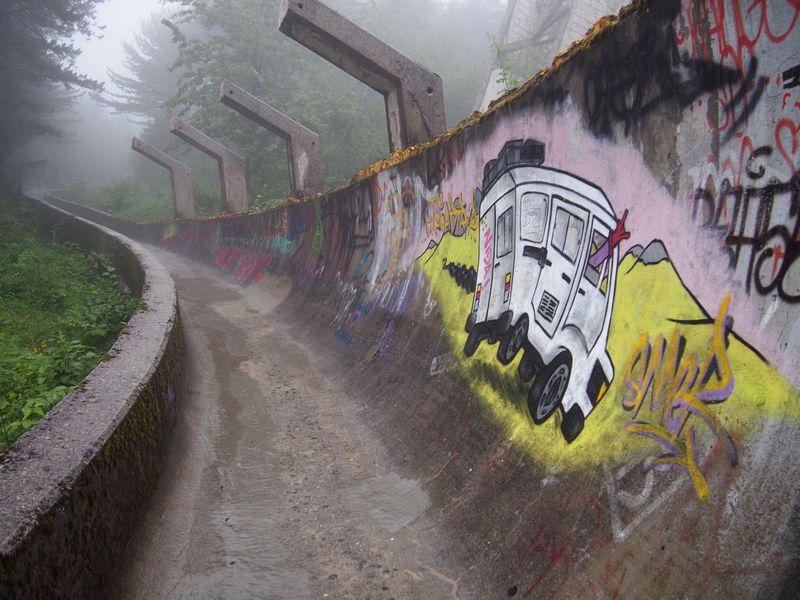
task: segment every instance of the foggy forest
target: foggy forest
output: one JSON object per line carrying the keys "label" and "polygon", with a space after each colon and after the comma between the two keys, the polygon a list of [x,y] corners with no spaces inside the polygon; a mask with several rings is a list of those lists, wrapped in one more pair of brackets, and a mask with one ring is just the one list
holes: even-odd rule
{"label": "foggy forest", "polygon": [[[344,184],[357,170],[388,154],[384,108],[381,96],[281,34],[277,28],[280,0],[194,0],[151,2],[153,11],[139,20],[129,17],[131,3],[119,1],[63,0],[45,4],[9,1],[0,16],[0,68],[6,80],[0,114],[0,156],[6,187],[14,188],[12,173],[19,175],[22,164],[29,186],[60,191],[69,198],[136,221],[156,221],[172,217],[169,175],[162,169],[130,151],[130,139],[136,135],[192,167],[196,204],[201,215],[219,212],[219,190],[214,162],[169,134],[169,117],[178,116],[241,154],[248,163],[247,182],[252,209],[261,209],[278,203],[290,193],[284,142],[218,103],[217,89],[226,78],[320,134],[326,188]],[[327,5],[443,78],[447,127],[452,127],[475,110],[488,74],[499,55],[496,37],[505,9],[504,0],[331,0]],[[117,47],[112,51],[94,50],[91,41],[104,38],[113,28]],[[532,69],[517,63],[515,84]],[[97,74],[87,75],[80,67],[91,62]]]}

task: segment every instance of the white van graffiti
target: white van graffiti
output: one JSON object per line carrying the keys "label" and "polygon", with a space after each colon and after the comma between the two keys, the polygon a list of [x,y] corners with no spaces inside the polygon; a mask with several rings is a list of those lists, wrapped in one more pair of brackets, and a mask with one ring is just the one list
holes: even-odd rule
{"label": "white van graffiti", "polygon": [[619,242],[630,235],[625,229],[627,210],[619,221],[602,189],[571,174],[544,166],[544,144],[532,139],[507,141],[496,160],[485,165],[481,189],[475,192],[475,209],[480,216],[477,273],[473,307],[465,326],[468,336],[463,353],[471,357],[483,340],[498,344],[497,359],[508,365],[522,348],[525,352],[517,370],[523,381],[534,380],[527,397],[531,418],[540,425],[560,406],[563,412],[561,432],[569,443],[580,434],[587,416],[605,392],[615,372],[606,348],[615,292]]}

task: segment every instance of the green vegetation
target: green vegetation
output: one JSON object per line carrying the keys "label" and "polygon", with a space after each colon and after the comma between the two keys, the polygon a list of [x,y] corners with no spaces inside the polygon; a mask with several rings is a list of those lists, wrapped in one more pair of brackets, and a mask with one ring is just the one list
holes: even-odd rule
{"label": "green vegetation", "polygon": [[[172,191],[143,186],[129,179],[114,182],[100,188],[92,189],[82,185],[73,185],[57,194],[64,198],[108,213],[133,222],[143,223],[168,221],[174,217]],[[195,181],[193,192],[198,216],[214,216],[223,210],[219,200],[219,187]]]}
{"label": "green vegetation", "polygon": [[137,299],[119,293],[117,276],[108,256],[93,253],[88,255],[72,243],[59,244],[35,234],[32,216],[25,210],[0,197],[0,452],[40,418],[91,371],[114,340],[136,307]]}
{"label": "green vegetation", "polygon": [[502,86],[502,92],[506,94],[512,91],[521,85],[522,81],[518,78],[514,76],[512,67],[511,67],[508,53],[497,40],[495,37],[490,35],[489,38],[491,42],[492,48],[496,56],[496,64],[498,71],[498,76],[495,82]]}
{"label": "green vegetation", "polygon": [[[0,10],[0,71],[3,77],[3,92],[0,96],[0,167],[6,158],[34,136],[44,134],[59,135],[60,128],[53,117],[70,105],[77,96],[75,92],[80,89],[101,90],[103,84],[76,72],[75,61],[80,52],[76,45],[76,38],[91,36],[93,28],[96,0],[49,0],[45,2],[33,2],[22,0],[3,0]],[[9,175],[13,177],[15,169],[9,168]]]}

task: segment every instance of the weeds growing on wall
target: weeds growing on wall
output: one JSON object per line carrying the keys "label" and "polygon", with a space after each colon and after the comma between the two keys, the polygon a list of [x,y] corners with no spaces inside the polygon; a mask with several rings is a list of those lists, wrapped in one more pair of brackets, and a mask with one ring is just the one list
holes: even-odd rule
{"label": "weeds growing on wall", "polygon": [[117,275],[109,257],[101,254],[87,254],[72,243],[59,244],[35,233],[33,220],[26,210],[0,197],[0,453],[38,420],[93,369],[105,351],[109,349],[136,307],[137,299],[119,292]]}
{"label": "weeds growing on wall", "polygon": [[514,76],[508,53],[497,40],[495,36],[489,34],[492,50],[495,54],[496,63],[498,70],[498,75],[496,81],[497,84],[501,85],[502,93],[506,94],[512,91],[521,85],[522,81]]}

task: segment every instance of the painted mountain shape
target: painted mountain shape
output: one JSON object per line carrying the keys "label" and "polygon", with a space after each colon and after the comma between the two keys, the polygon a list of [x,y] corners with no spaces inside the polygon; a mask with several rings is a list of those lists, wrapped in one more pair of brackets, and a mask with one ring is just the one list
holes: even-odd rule
{"label": "painted mountain shape", "polygon": [[630,268],[634,268],[638,264],[643,264],[648,266],[657,264],[665,260],[670,262],[668,251],[661,240],[655,239],[648,244],[645,248],[638,244],[630,248],[623,258],[623,260],[630,255],[636,260]]}
{"label": "painted mountain shape", "polygon": [[[639,339],[646,334],[652,342],[661,334],[669,343],[676,328],[685,339],[684,355],[696,354],[702,359],[708,350],[719,305],[703,307],[684,284],[661,240],[631,248],[620,260],[617,273],[616,292],[607,348],[615,367],[615,376],[602,400],[587,421],[583,432],[568,448],[558,427],[535,426],[524,409],[529,387],[520,383],[518,366],[522,353],[505,367],[497,359],[497,345],[482,344],[471,358],[466,358],[462,352],[467,338],[463,323],[472,308],[473,296],[462,289],[446,267],[450,263],[476,268],[477,244],[475,240],[446,234],[436,248],[429,248],[419,260],[430,287],[429,305],[435,306],[442,328],[447,333],[454,362],[448,371],[458,372],[495,419],[506,427],[510,437],[531,455],[535,464],[555,465],[566,469],[601,468],[606,461],[627,461],[633,456],[643,457],[661,450],[656,442],[625,432],[632,415],[623,409],[621,402],[626,393],[626,367]],[[800,399],[797,392],[778,371],[762,360],[746,340],[740,340],[734,330],[727,351],[735,378],[735,388],[729,400],[714,405],[713,411],[733,434],[743,436],[764,417],[789,415],[800,421]],[[649,410],[640,416],[645,422],[656,423],[659,415]]]}

